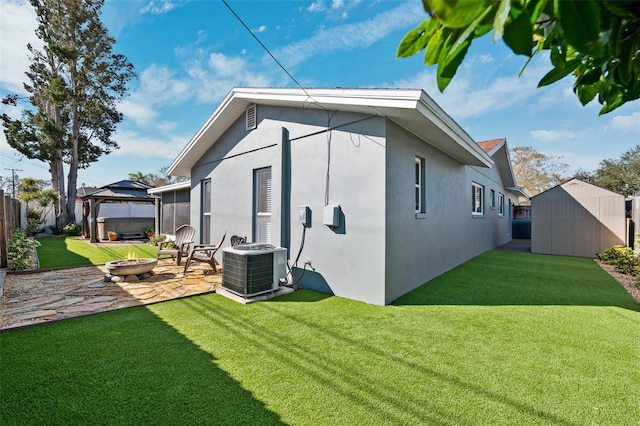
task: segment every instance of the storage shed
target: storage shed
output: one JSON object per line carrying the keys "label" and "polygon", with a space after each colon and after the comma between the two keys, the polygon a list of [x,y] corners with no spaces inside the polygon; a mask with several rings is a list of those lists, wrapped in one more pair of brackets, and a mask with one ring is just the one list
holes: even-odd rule
{"label": "storage shed", "polygon": [[626,243],[625,200],[624,196],[577,179],[572,179],[564,183],[539,194],[531,199],[531,224],[532,252],[536,253],[585,257],[593,257],[613,245]]}

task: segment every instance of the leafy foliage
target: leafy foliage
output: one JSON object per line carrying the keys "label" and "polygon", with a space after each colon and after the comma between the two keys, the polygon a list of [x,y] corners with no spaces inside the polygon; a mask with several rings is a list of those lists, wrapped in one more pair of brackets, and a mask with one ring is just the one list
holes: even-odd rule
{"label": "leafy foliage", "polygon": [[561,183],[565,180],[565,173],[568,165],[561,162],[561,157],[538,152],[531,147],[516,147],[511,150],[510,157],[517,184],[527,189],[531,194],[535,195]]}
{"label": "leafy foliage", "polygon": [[[115,39],[109,35],[99,17],[105,0],[29,0],[35,11],[38,26],[35,34],[43,43],[42,51],[27,45],[31,62],[27,73],[28,81],[24,85],[33,109],[24,108],[21,119],[15,120],[4,113],[1,117],[9,145],[29,158],[48,162],[52,177],[53,189],[60,198],[60,204],[56,209],[58,226],[74,220],[75,196],[78,169],[87,167],[101,156],[119,148],[112,136],[116,126],[123,118],[117,109],[117,103],[126,93],[126,83],[135,76],[132,66],[124,56],[113,52]],[[63,161],[69,164],[67,193],[65,187]],[[2,101],[8,104],[17,104],[18,97],[9,95]]]}
{"label": "leafy foliage", "polygon": [[631,248],[620,245],[615,245],[603,251],[600,255],[601,260],[607,264],[614,266],[619,272],[630,275],[634,275],[640,284],[640,258]]}
{"label": "leafy foliage", "polygon": [[79,236],[81,233],[82,228],[79,224],[75,223],[70,223],[63,227],[63,233],[67,236]]}
{"label": "leafy foliage", "polygon": [[606,159],[602,161],[594,172],[579,171],[576,175],[577,178],[582,180],[623,195],[629,196],[640,191],[640,144],[627,151],[618,159]]}
{"label": "leafy foliage", "polygon": [[10,258],[9,269],[14,270],[20,270],[31,269],[35,267],[32,260],[33,258],[34,250],[41,244],[33,238],[28,238],[25,231],[20,228],[16,228],[13,232],[8,247],[8,253]]}
{"label": "leafy foliage", "polygon": [[431,17],[405,35],[397,50],[397,57],[409,57],[425,49],[424,64],[429,65],[437,64],[437,82],[439,90],[444,91],[457,71],[474,39],[485,36],[493,29],[494,40],[501,38],[515,54],[528,57],[523,70],[534,56],[544,51],[549,53],[553,67],[539,82],[538,87],[551,84],[571,74],[574,78],[573,90],[583,106],[597,97],[602,107],[599,114],[605,114],[628,102],[640,98],[640,3],[633,0],[423,0],[423,7]]}
{"label": "leafy foliage", "polygon": [[154,187],[158,187],[171,184],[182,182],[188,179],[184,177],[169,176],[167,172],[168,168],[167,166],[160,168],[158,174],[148,173],[150,174],[144,174],[140,171],[136,171],[135,173],[129,173],[128,178],[130,180],[145,183]]}

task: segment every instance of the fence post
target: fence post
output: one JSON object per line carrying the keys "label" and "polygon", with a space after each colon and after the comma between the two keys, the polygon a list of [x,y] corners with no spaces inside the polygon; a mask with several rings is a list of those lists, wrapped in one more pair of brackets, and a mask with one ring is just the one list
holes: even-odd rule
{"label": "fence post", "polygon": [[6,212],[5,203],[6,199],[4,195],[4,191],[0,189],[0,268],[6,268],[8,265],[8,249],[7,251],[8,233],[9,221]]}

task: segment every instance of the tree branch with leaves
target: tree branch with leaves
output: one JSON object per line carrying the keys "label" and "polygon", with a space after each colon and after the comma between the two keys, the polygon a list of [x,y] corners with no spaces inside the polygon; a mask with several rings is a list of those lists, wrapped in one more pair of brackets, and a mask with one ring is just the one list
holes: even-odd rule
{"label": "tree branch with leaves", "polygon": [[473,41],[492,32],[494,41],[501,38],[515,54],[527,57],[521,74],[534,56],[547,51],[553,67],[539,82],[538,87],[550,85],[572,74],[574,81],[572,89],[583,106],[596,99],[602,106],[599,114],[604,114],[640,97],[640,3],[636,0],[422,0],[423,7],[431,17],[406,34],[397,49],[397,57],[409,57],[424,50],[424,65],[437,65],[437,83],[440,91],[444,91],[453,78]]}

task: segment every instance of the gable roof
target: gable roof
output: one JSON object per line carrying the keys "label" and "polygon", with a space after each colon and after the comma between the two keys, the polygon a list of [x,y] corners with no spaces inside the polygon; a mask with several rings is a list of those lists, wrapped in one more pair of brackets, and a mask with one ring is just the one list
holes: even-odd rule
{"label": "gable roof", "polygon": [[566,192],[572,196],[586,196],[609,197],[619,197],[623,200],[625,196],[601,187],[576,178],[572,178],[560,184],[546,190],[531,198],[544,198],[548,197],[552,198],[556,196],[564,197]]}
{"label": "gable roof", "polygon": [[420,138],[463,164],[490,167],[494,162],[475,142],[427,93],[420,89],[345,89],[341,88],[325,89],[275,88],[234,88],[230,92],[198,131],[181,151],[168,169],[169,175],[189,176],[194,165],[223,134],[245,111],[251,104],[305,108],[322,109],[361,113],[386,117]]}
{"label": "gable roof", "polygon": [[527,198],[531,198],[531,196],[526,189],[517,185],[511,162],[506,138],[499,138],[476,143],[480,148],[492,158],[496,165],[503,184],[506,189],[512,190],[520,193]]}

